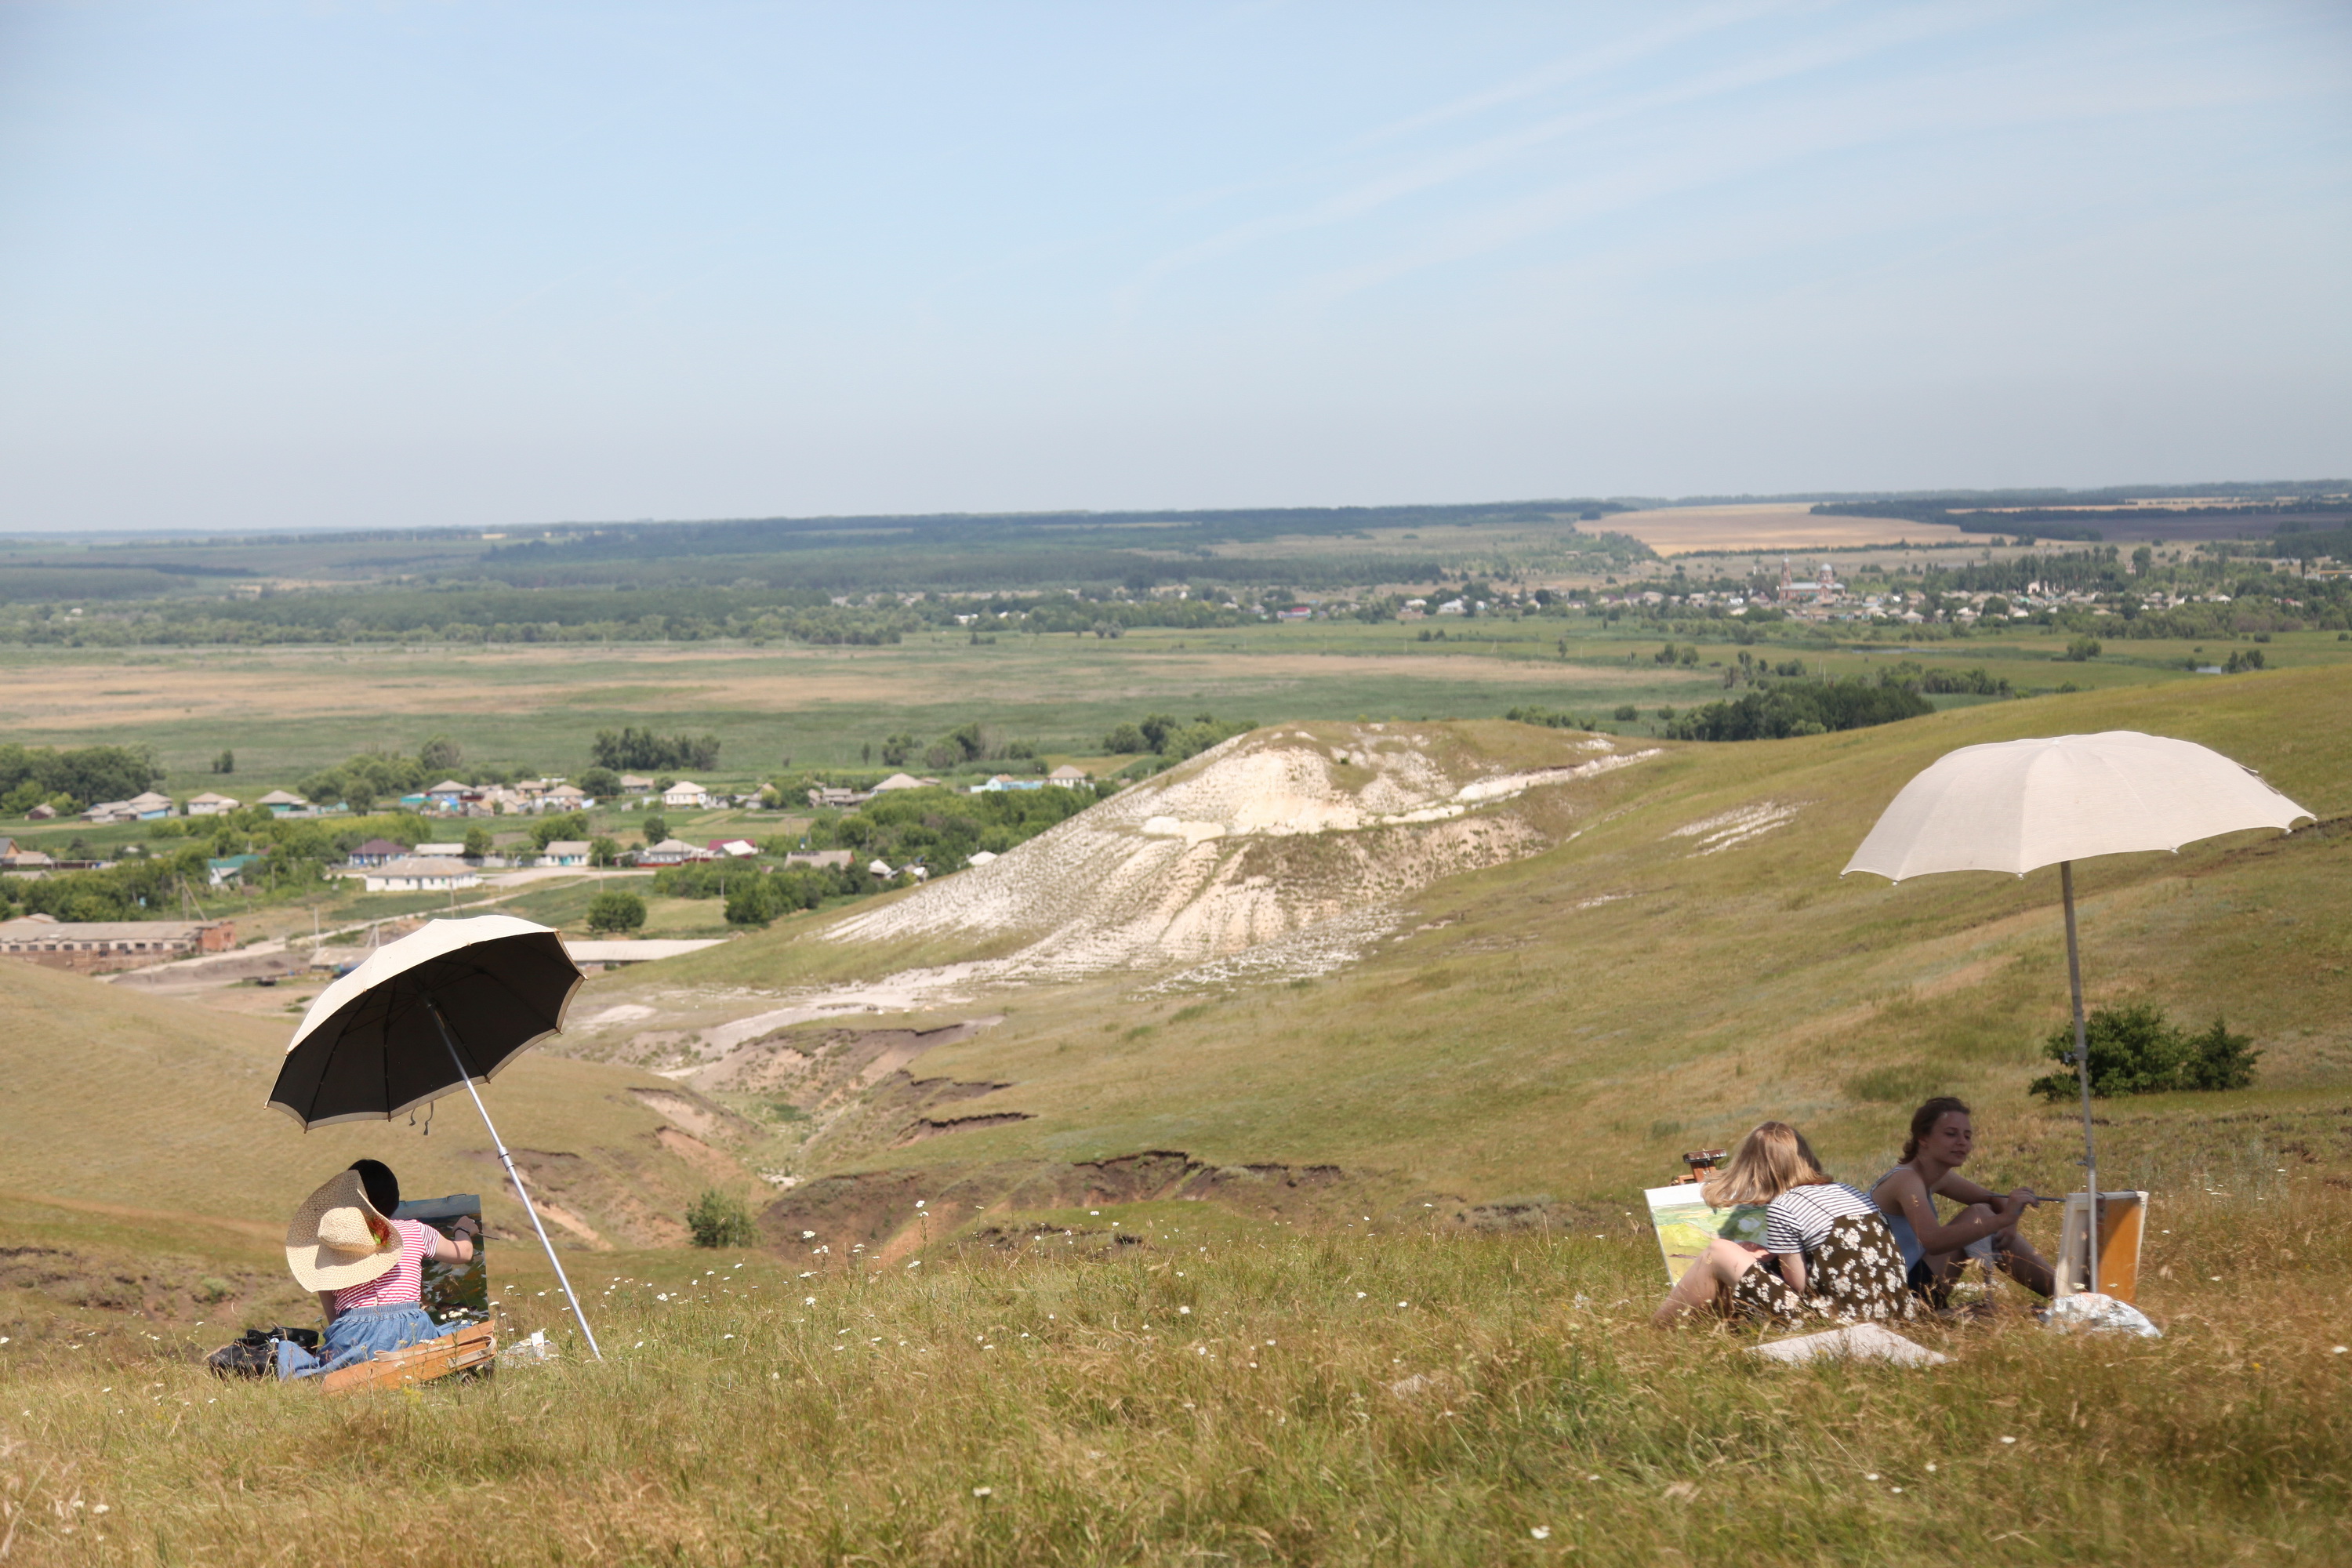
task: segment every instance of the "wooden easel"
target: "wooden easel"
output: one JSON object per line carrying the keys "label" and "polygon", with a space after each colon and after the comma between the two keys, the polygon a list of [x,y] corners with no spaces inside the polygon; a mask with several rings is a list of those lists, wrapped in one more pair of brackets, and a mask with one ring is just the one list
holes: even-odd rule
{"label": "wooden easel", "polygon": [[[2100,1193],[2098,1208],[2096,1278],[2100,1292],[2120,1302],[2134,1302],[2148,1194],[2143,1190]],[[2091,1204],[2088,1193],[2074,1193],[2065,1197],[2060,1249],[2054,1263],[2056,1296],[2063,1297],[2087,1290],[2091,1277]]]}
{"label": "wooden easel", "polygon": [[490,1364],[498,1352],[492,1329],[486,1323],[465,1328],[453,1334],[395,1351],[377,1352],[373,1358],[325,1374],[319,1381],[322,1393],[331,1394],[401,1388]]}

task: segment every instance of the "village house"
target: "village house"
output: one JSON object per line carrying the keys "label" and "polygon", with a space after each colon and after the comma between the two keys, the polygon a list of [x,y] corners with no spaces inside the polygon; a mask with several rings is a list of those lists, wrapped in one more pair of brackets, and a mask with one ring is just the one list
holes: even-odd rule
{"label": "village house", "polygon": [[651,778],[631,773],[620,774],[619,785],[623,794],[640,795],[650,793],[655,787],[655,781]]}
{"label": "village house", "polygon": [[783,858],[787,868],[797,867],[847,869],[854,864],[854,853],[847,849],[830,849],[826,850],[798,850],[788,852]]}
{"label": "village house", "polygon": [[560,783],[543,792],[540,798],[540,808],[546,811],[565,812],[584,809],[594,805],[594,801],[585,792],[572,784]]}
{"label": "village house", "polygon": [[471,787],[454,780],[446,780],[429,788],[425,793],[426,808],[444,814],[456,814],[463,810]]}
{"label": "village house", "polygon": [[366,841],[350,852],[347,862],[351,868],[362,868],[382,866],[393,859],[406,856],[409,852],[405,846],[378,837]]}
{"label": "village house", "polygon": [[758,847],[750,841],[739,837],[726,840],[715,839],[708,841],[706,848],[714,855],[738,858],[756,856],[759,852]]}
{"label": "village house", "polygon": [[310,802],[304,797],[289,791],[276,790],[261,797],[257,804],[268,809],[276,816],[308,808]]}
{"label": "village house", "polygon": [[810,788],[805,794],[812,807],[825,808],[848,808],[864,803],[872,797],[870,794],[841,786],[816,785]]}
{"label": "village house", "polygon": [[540,853],[539,864],[543,867],[585,867],[590,864],[591,847],[586,841],[555,840],[547,844]]}
{"label": "village house", "polygon": [[241,803],[235,798],[211,792],[205,792],[189,798],[184,808],[185,815],[192,817],[225,815],[239,809]]}
{"label": "village house", "polygon": [[1066,764],[1053,770],[1047,776],[1047,783],[1060,787],[1072,788],[1082,788],[1090,786],[1093,781],[1090,774],[1074,765]]}
{"label": "village house", "polygon": [[900,772],[892,774],[875,785],[867,797],[891,792],[937,786],[939,783],[937,779],[921,778]]}
{"label": "village house", "polygon": [[243,881],[253,869],[265,864],[265,857],[255,854],[242,854],[228,857],[209,858],[206,863],[209,887],[218,888]]}
{"label": "village house", "polygon": [[411,851],[405,852],[420,858],[461,858],[465,857],[465,847],[462,842],[455,841],[421,843]]}
{"label": "village house", "polygon": [[663,805],[667,808],[684,810],[698,810],[707,808],[709,804],[709,793],[700,785],[690,780],[677,780],[661,794]]}
{"label": "village house", "polygon": [[445,891],[480,885],[479,872],[461,859],[418,855],[400,858],[365,872],[365,891],[372,892]]}
{"label": "village house", "polygon": [[51,967],[92,973],[139,967],[202,953],[227,952],[236,945],[233,921],[60,922],[43,913],[0,923],[0,956],[19,957]]}
{"label": "village house", "polygon": [[168,797],[149,790],[126,801],[96,803],[80,814],[84,819],[99,826],[144,820],[158,820],[171,816],[172,803]]}

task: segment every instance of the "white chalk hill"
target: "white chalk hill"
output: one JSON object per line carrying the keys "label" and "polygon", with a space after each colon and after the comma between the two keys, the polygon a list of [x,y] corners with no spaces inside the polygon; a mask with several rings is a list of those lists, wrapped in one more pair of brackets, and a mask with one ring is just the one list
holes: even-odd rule
{"label": "white chalk hill", "polygon": [[1448,726],[1280,726],[1240,736],[1124,792],[1000,857],[832,927],[832,941],[865,942],[945,936],[1030,938],[1013,957],[989,965],[1003,979],[1066,979],[1112,971],[1179,971],[1162,983],[1177,986],[1325,973],[1349,963],[1397,921],[1404,899],[1440,878],[1517,859],[1549,847],[1552,836],[1530,819],[1520,797],[1642,761],[1655,751],[1621,752],[1608,737],[1562,738],[1562,764],[1517,773],[1467,750]]}

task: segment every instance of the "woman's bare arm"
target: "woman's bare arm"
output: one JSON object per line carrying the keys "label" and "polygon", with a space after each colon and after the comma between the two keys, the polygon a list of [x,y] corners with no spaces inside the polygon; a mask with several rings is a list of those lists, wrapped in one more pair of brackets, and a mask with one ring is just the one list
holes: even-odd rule
{"label": "woman's bare arm", "polygon": [[1962,1175],[1957,1170],[1947,1173],[1937,1184],[1933,1190],[1937,1194],[1965,1205],[1997,1202],[2000,1194]]}
{"label": "woman's bare arm", "polygon": [[1907,1167],[1899,1167],[1882,1182],[1873,1195],[1882,1210],[1897,1214],[1908,1221],[1924,1253],[1936,1254],[1956,1251],[1972,1242],[2006,1228],[2016,1217],[2006,1198],[1988,1193],[1980,1201],[1991,1205],[1993,1213],[1945,1224],[1937,1219],[1933,1203],[1918,1173]]}
{"label": "woman's bare arm", "polygon": [[462,1264],[470,1262],[476,1254],[474,1239],[480,1235],[480,1225],[471,1215],[463,1215],[457,1219],[452,1227],[456,1234],[454,1237],[445,1237],[434,1232],[432,1256],[436,1259]]}

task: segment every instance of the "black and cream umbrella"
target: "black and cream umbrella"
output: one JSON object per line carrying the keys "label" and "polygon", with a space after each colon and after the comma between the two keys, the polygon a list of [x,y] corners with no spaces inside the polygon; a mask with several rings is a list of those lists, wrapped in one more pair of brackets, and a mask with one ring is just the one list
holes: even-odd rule
{"label": "black and cream umbrella", "polygon": [[436,921],[380,949],[314,999],[289,1047],[268,1103],[293,1117],[305,1129],[362,1120],[389,1120],[463,1086],[481,1113],[509,1181],[521,1198],[593,1353],[602,1353],[515,1164],[484,1107],[477,1085],[493,1078],[533,1044],[561,1030],[566,1007],[584,978],[553,930],[513,916],[491,915]]}

